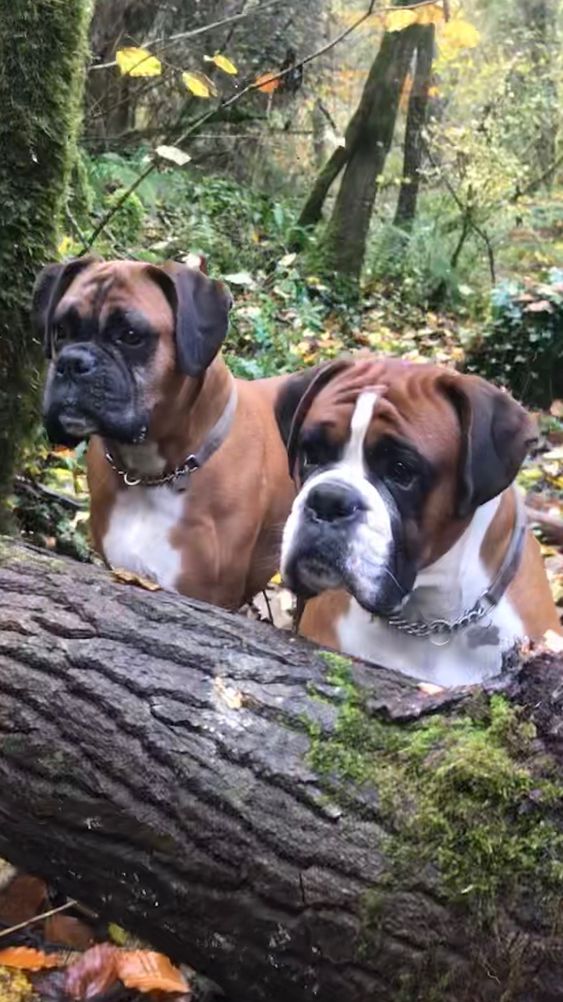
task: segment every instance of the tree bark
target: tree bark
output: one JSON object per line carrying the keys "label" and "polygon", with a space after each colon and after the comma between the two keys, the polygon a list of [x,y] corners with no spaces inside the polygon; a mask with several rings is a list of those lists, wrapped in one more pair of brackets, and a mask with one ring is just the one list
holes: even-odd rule
{"label": "tree bark", "polygon": [[366,110],[365,116],[359,115],[354,137],[347,146],[349,153],[341,184],[323,242],[323,255],[327,268],[357,280],[363,264],[368,233],[378,185],[392,141],[400,98],[412,57],[416,34],[416,25],[400,31],[385,33],[362,97]]}
{"label": "tree bark", "polygon": [[547,655],[512,670],[503,683],[504,694],[468,689],[427,696],[412,679],[327,653],[267,626],[198,603],[121,584],[96,567],[78,564],[5,540],[0,548],[0,854],[145,938],[177,960],[185,960],[220,984],[233,1002],[368,1002],[413,999],[440,1002],[548,1002],[560,998],[563,958],[558,932],[563,874],[563,826],[559,796],[563,755],[561,661]]}
{"label": "tree bark", "polygon": [[74,145],[80,114],[90,0],[69,0],[63,3],[49,0],[0,0],[0,201],[1,209],[0,244],[0,485],[0,527],[7,524],[6,496],[9,492],[19,447],[34,420],[41,352],[31,330],[29,314],[30,295],[36,273],[45,262],[55,258],[59,219],[74,154]]}
{"label": "tree bark", "polygon": [[426,121],[432,72],[435,31],[435,25],[421,25],[416,27],[417,37],[415,45],[415,68],[413,85],[409,99],[404,144],[403,172],[394,221],[395,225],[409,230],[416,216],[416,209],[421,177],[420,172],[423,156],[423,131]]}

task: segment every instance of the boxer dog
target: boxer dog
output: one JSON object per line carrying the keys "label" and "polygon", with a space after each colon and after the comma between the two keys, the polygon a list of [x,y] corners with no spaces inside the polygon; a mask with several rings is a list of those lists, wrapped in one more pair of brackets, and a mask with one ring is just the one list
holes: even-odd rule
{"label": "boxer dog", "polygon": [[306,383],[303,376],[294,377],[283,390],[277,408],[278,421],[287,444],[291,471],[300,489],[284,531],[281,562],[284,581],[298,595],[308,599],[301,621],[301,633],[322,644],[442,686],[479,682],[501,670],[504,653],[522,638],[539,639],[547,629],[561,631],[537,542],[527,528],[523,505],[512,483],[529,447],[536,441],[536,431],[525,411],[508,395],[476,376],[464,375],[433,365],[361,356],[329,364]]}
{"label": "boxer dog", "polygon": [[274,415],[275,400],[287,377],[249,382],[233,379],[218,352],[227,332],[231,296],[225,287],[198,269],[172,263],[161,266],[133,261],[106,261],[84,258],[44,268],[35,286],[34,311],[50,362],[44,394],[44,422],[51,440],[71,447],[88,438],[87,471],[91,502],[91,527],[94,545],[110,566],[129,570],[166,588],[228,608],[237,608],[263,588],[277,569],[281,531],[295,492],[287,470],[287,458]]}

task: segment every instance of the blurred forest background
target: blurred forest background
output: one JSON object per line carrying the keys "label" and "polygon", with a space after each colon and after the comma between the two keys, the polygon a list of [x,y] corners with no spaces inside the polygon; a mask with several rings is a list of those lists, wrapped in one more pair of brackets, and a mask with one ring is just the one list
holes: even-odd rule
{"label": "blurred forest background", "polygon": [[[226,355],[235,374],[249,378],[289,371],[361,347],[459,366],[506,385],[540,417],[543,443],[520,477],[541,536],[556,598],[563,602],[563,519],[563,153],[561,99],[563,91],[563,3],[558,0],[458,0],[388,5],[360,0],[97,0],[92,7],[83,0],[81,29],[88,40],[74,55],[86,65],[80,129],[54,215],[25,266],[92,251],[103,255],[158,261],[203,252],[211,274],[225,278],[236,297]],[[22,530],[33,540],[89,560],[82,450],[50,452],[38,429],[2,465],[18,467],[9,505]],[[41,362],[28,339],[25,358],[3,350],[4,429],[15,439],[5,407],[41,381]],[[27,9],[26,33],[37,32],[33,66],[45,58],[43,46],[69,48],[63,29],[36,21],[30,11],[49,3],[22,0],[20,16],[0,0],[0,38]],[[12,109],[23,99],[14,68],[0,70],[0,95],[9,91]],[[0,235],[0,263],[13,262],[13,231],[25,224],[26,208],[19,201],[14,212],[11,247]],[[0,296],[0,328],[14,329],[5,304],[15,287],[9,280]],[[0,132],[4,148],[12,148],[14,123],[9,118]],[[15,181],[14,163],[9,178],[0,166],[0,192]],[[50,84],[37,70],[36,88],[44,99]],[[25,378],[17,395],[14,359]],[[36,98],[36,119],[48,113]],[[49,72],[61,76],[59,55]]]}

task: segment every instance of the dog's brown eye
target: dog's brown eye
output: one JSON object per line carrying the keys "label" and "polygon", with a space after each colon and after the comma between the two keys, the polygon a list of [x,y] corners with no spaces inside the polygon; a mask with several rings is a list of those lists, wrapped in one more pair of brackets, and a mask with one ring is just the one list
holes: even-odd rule
{"label": "dog's brown eye", "polygon": [[397,461],[392,464],[390,471],[390,475],[395,483],[402,488],[407,488],[411,486],[415,477],[415,473],[413,469],[405,463],[401,461]]}
{"label": "dog's brown eye", "polygon": [[128,346],[129,347],[136,347],[140,346],[143,340],[143,335],[131,328],[129,328],[120,333],[118,340],[119,342]]}

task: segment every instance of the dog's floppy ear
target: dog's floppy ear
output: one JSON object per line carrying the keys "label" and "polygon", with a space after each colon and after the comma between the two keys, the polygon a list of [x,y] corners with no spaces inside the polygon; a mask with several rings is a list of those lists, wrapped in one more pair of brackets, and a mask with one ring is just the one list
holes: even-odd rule
{"label": "dog's floppy ear", "polygon": [[51,358],[52,354],[51,335],[51,326],[54,312],[59,302],[75,277],[86,267],[97,259],[91,256],[70,259],[66,262],[49,264],[43,268],[36,279],[32,294],[32,322],[35,329],[42,337],[44,353],[47,358]]}
{"label": "dog's floppy ear", "polygon": [[461,428],[461,444],[457,514],[461,518],[466,517],[478,507],[498,495],[512,483],[529,449],[539,437],[535,423],[523,408],[509,395],[477,376],[451,374],[442,381],[447,393],[456,408]]}
{"label": "dog's floppy ear", "polygon": [[288,452],[289,471],[292,477],[297,456],[297,448],[301,427],[315,397],[330,380],[351,363],[350,358],[341,358],[312,368],[289,377],[282,385],[275,407],[275,414],[281,436]]}
{"label": "dog's floppy ear", "polygon": [[150,266],[150,274],[163,290],[173,310],[175,321],[175,337],[179,368],[184,374],[194,377],[201,375],[212,362],[227,334],[229,311],[232,305],[232,297],[226,286],[219,281],[208,278],[200,261],[199,269],[175,263],[167,264],[161,267]]}

